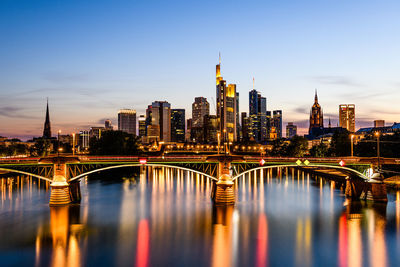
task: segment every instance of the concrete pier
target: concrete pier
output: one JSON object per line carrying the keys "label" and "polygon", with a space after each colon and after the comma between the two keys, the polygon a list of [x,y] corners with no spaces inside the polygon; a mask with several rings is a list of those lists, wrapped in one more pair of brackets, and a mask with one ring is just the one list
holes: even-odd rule
{"label": "concrete pier", "polygon": [[383,178],[380,173],[375,173],[369,181],[363,181],[354,179],[350,179],[350,177],[346,177],[346,184],[345,193],[346,197],[356,200],[358,199],[363,200],[378,202],[388,202],[387,196],[387,192],[385,183],[383,182]]}

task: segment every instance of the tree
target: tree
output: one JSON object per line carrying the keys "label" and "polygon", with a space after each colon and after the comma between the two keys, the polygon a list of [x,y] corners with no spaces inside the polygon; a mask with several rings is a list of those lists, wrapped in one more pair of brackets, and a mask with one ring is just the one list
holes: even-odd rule
{"label": "tree", "polygon": [[51,145],[51,143],[49,139],[41,138],[37,138],[35,141],[35,143],[32,147],[31,145],[30,152],[31,156],[34,156],[43,157],[48,155],[50,151]]}
{"label": "tree", "polygon": [[351,143],[349,131],[345,130],[346,131],[336,132],[333,134],[330,149],[329,151],[332,156],[342,157],[340,156],[350,156],[351,152]]}
{"label": "tree", "polygon": [[316,145],[313,146],[310,150],[310,155],[313,157],[325,157],[329,156],[329,149],[327,145],[325,143],[321,142],[320,144]]}
{"label": "tree", "polygon": [[287,148],[287,155],[289,156],[298,157],[302,157],[308,153],[308,140],[304,137],[295,135],[291,140],[290,143]]}
{"label": "tree", "polygon": [[95,137],[91,138],[89,144],[89,153],[93,155],[137,155],[139,152],[139,138],[135,135],[129,134],[125,132],[119,131],[105,131],[99,139]]}

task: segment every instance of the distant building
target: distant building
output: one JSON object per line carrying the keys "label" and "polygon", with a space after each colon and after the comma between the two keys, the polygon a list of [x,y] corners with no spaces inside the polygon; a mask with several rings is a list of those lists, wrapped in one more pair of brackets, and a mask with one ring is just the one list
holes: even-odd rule
{"label": "distant building", "polygon": [[158,125],[159,127],[159,140],[162,141],[169,142],[171,139],[171,104],[166,101],[154,101],[151,106],[149,106],[151,109],[151,125]]}
{"label": "distant building", "polygon": [[313,135],[313,132],[316,128],[316,130],[321,129],[324,127],[323,120],[323,112],[321,107],[319,103],[318,104],[318,99],[317,92],[315,92],[315,100],[310,112],[310,120],[309,131],[309,135]]}
{"label": "distant building", "polygon": [[174,142],[184,142],[185,140],[185,109],[172,109],[171,112],[171,141]]}
{"label": "distant building", "polygon": [[100,139],[102,135],[102,132],[106,131],[104,127],[91,127],[89,133],[90,138],[94,137],[98,139]]}
{"label": "distant building", "polygon": [[135,134],[136,136],[136,111],[132,109],[121,109],[118,114],[118,130],[123,131],[130,134]]}
{"label": "distant building", "polygon": [[193,119],[192,126],[195,127],[203,127],[204,125],[204,116],[209,115],[209,103],[206,98],[202,97],[196,97],[194,102],[192,105],[192,121]]}
{"label": "distant building", "polygon": [[277,138],[282,138],[282,130],[283,126],[282,117],[282,110],[274,110],[273,113],[273,118],[272,126],[275,128],[276,132]]}
{"label": "distant building", "polygon": [[48,139],[52,138],[51,137],[51,128],[49,114],[49,110],[48,101],[47,99],[46,112],[46,116],[44,126],[43,134],[43,138]]}
{"label": "distant building", "polygon": [[185,140],[186,142],[190,142],[192,141],[191,138],[192,123],[192,119],[187,119],[186,122],[186,129]]}
{"label": "distant building", "polygon": [[144,140],[144,139],[147,135],[146,123],[146,119],[145,115],[140,115],[138,119],[139,130],[138,134],[139,132],[139,137],[143,138],[142,139],[143,142]]}
{"label": "distant building", "polygon": [[[267,107],[266,98],[261,96],[261,94],[253,88],[249,93],[249,123],[248,128],[249,126],[248,133],[251,139],[253,139],[258,142],[265,141],[267,138],[267,117],[266,115],[267,111]],[[254,85],[254,78],[253,83]]]}
{"label": "distant building", "polygon": [[216,67],[216,86],[217,118],[219,126],[219,132],[221,133],[222,139],[229,142],[233,142],[237,140],[238,106],[237,107],[238,101],[238,94],[236,91],[236,84],[229,84],[227,85],[220,72],[220,67],[221,63],[219,60],[219,64]]}
{"label": "distant building", "polygon": [[85,130],[83,130],[79,132],[78,144],[79,150],[80,151],[82,152],[88,149],[89,147],[89,140],[90,138],[89,131]]}
{"label": "distant building", "polygon": [[147,126],[147,139],[149,143],[156,142],[160,141],[160,126],[158,125],[151,125]]}
{"label": "distant building", "polygon": [[290,139],[296,135],[297,135],[297,126],[292,123],[294,122],[288,122],[287,126],[286,127],[286,138],[289,138]]}
{"label": "distant building", "polygon": [[385,127],[385,120],[374,120],[374,125],[375,129],[377,127]]}
{"label": "distant building", "polygon": [[204,118],[204,138],[206,143],[215,143],[217,142],[218,124],[217,116],[215,115],[206,115]]}
{"label": "distant building", "polygon": [[241,115],[241,126],[242,136],[241,134],[242,139],[241,139],[242,141],[251,139],[250,138],[250,120],[249,122],[250,118],[248,117],[246,112],[242,112]]}
{"label": "distant building", "polygon": [[339,126],[346,129],[350,132],[355,132],[355,105],[353,104],[343,104],[339,105]]}
{"label": "distant building", "polygon": [[113,130],[113,126],[112,125],[111,120],[107,119],[106,121],[105,119],[105,128],[104,126],[105,130]]}

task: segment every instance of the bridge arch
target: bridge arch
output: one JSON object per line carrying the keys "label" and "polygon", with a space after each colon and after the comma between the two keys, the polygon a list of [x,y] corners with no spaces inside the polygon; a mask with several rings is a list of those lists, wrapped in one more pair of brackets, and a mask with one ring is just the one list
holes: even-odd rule
{"label": "bridge arch", "polygon": [[138,163],[136,164],[127,164],[111,166],[105,167],[87,172],[81,174],[69,179],[69,181],[73,181],[81,178],[90,174],[106,170],[119,168],[128,167],[138,167],[143,166],[148,167],[146,166],[155,167],[163,167],[176,169],[181,170],[183,170],[199,174],[204,176],[212,180],[217,181],[218,181],[218,179],[214,177],[207,174],[203,173],[202,172],[187,168],[178,166],[163,164],[151,164],[153,163],[143,164]]}
{"label": "bridge arch", "polygon": [[290,164],[288,165],[281,165],[261,166],[256,168],[250,169],[238,174],[232,178],[233,181],[244,175],[254,171],[266,169],[269,169],[283,167],[289,167],[293,168],[300,167],[314,167],[327,168],[341,170],[349,172],[354,174],[367,182],[370,178],[361,173],[356,170],[346,167],[338,166],[334,166],[318,164],[310,164],[306,166],[301,166]]}
{"label": "bridge arch", "polygon": [[52,182],[52,179],[44,177],[45,176],[42,176],[30,173],[18,170],[5,168],[0,168],[0,171],[5,171],[15,173],[23,174],[28,176],[32,176],[37,178],[40,179],[50,182]]}

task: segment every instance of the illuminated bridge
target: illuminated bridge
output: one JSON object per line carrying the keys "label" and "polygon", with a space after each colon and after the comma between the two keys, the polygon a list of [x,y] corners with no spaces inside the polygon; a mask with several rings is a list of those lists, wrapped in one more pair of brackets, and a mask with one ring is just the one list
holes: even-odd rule
{"label": "illuminated bridge", "polygon": [[115,156],[70,156],[38,158],[12,158],[0,159],[0,172],[11,172],[35,177],[50,182],[51,190],[50,205],[63,205],[71,202],[80,202],[80,194],[79,179],[93,173],[113,169],[131,167],[139,167],[143,169],[150,167],[163,167],[170,168],[180,171],[188,171],[205,177],[214,181],[213,199],[216,203],[227,204],[235,202],[234,190],[232,188],[235,180],[250,174],[262,177],[268,175],[267,171],[276,170],[277,175],[287,174],[291,171],[299,170],[329,177],[346,182],[346,196],[353,198],[380,201],[387,201],[386,190],[381,174],[372,172],[378,164],[400,164],[400,159],[372,158],[361,158],[357,157],[347,158],[288,158],[249,156],[225,155],[220,154],[207,156],[197,155],[172,155],[143,157]]}

